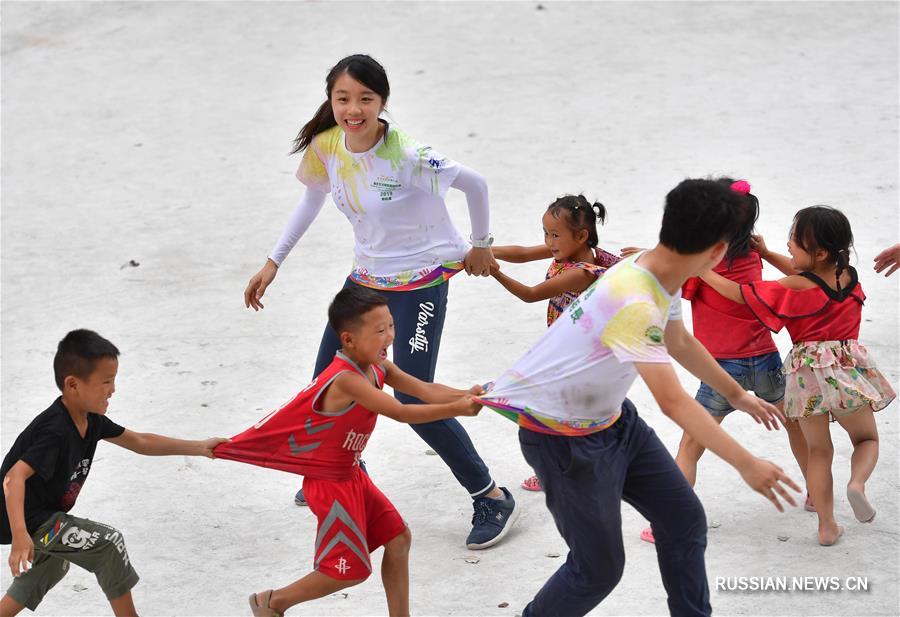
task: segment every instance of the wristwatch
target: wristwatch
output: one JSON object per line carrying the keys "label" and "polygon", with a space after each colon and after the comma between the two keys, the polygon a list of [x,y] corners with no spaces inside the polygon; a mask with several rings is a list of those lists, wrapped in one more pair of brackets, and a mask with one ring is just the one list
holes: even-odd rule
{"label": "wristwatch", "polygon": [[474,239],[470,234],[470,239],[471,243],[474,248],[489,248],[493,244],[494,240],[493,236],[489,233],[487,236],[481,239]]}

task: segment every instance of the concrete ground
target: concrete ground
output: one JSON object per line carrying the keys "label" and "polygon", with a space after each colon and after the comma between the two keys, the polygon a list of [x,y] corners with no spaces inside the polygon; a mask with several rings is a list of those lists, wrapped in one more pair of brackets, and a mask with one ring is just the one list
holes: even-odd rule
{"label": "concrete ground", "polygon": [[[352,238],[348,224],[329,204],[285,263],[260,314],[242,308],[242,289],[270,251],[302,189],[292,176],[299,159],[287,156],[292,138],[324,98],[324,74],[343,55],[368,51],[386,66],[391,82],[390,118],[412,135],[482,173],[490,183],[493,232],[499,244],[540,242],[540,215],[555,195],[582,191],[606,204],[611,214],[599,237],[607,250],[654,243],[664,194],[684,177],[726,174],[749,179],[761,201],[760,230],[774,247],[783,245],[795,210],[822,202],[842,208],[854,226],[857,266],[868,297],[861,337],[893,384],[898,383],[898,275],[886,280],[870,270],[874,254],[898,241],[898,5],[893,3],[550,3],[5,2],[2,6],[2,417],[2,450],[57,395],[50,368],[56,342],[70,329],[89,326],[114,341],[123,352],[110,417],[129,428],[192,438],[238,433],[304,387],[310,377],[328,303],[351,266]],[[73,513],[122,528],[141,582],[133,592],[142,615],[244,615],[247,593],[296,579],[311,568],[315,520],[291,500],[300,478],[225,461],[140,457],[106,443]],[[701,461],[697,490],[711,523],[707,561],[713,608],[722,615],[898,615],[898,424],[896,403],[877,416],[883,448],[868,491],[879,512],[873,525],[857,524],[842,493],[849,473],[849,441],[835,426],[835,508],[847,534],[836,547],[818,547],[814,515],[793,508],[782,515],[744,485],[736,472],[711,454]],[[415,539],[411,561],[412,612],[424,615],[516,615],[565,557],[566,550],[540,497],[517,488],[529,472],[519,452],[514,425],[491,411],[463,421],[496,478],[511,488],[524,512],[509,540],[491,550],[471,553],[463,547],[472,510],[467,497],[446,468],[408,428],[383,418],[365,454],[373,477],[406,517]],[[491,279],[454,278],[437,379],[458,386],[496,377],[542,333],[545,306],[520,303]],[[656,615],[668,612],[653,547],[638,540],[642,519],[625,505],[623,531],[628,562],[620,585],[592,614]],[[109,607],[91,574],[75,567],[39,607],[39,615],[110,615]],[[375,575],[362,585],[294,610],[290,614],[375,615],[387,612],[380,581]],[[770,434],[737,413],[723,425],[754,453],[773,459],[800,479],[783,434]],[[837,577],[840,590],[732,591],[717,586],[796,577]],[[674,453],[681,431],[661,414],[644,386],[635,384],[631,398]],[[462,194],[452,190],[449,205],[463,233],[470,233]],[[546,264],[536,263],[507,269],[522,280],[539,281]],[[849,589],[856,577],[864,577],[868,591]],[[693,393],[698,382],[682,371],[685,387]]]}

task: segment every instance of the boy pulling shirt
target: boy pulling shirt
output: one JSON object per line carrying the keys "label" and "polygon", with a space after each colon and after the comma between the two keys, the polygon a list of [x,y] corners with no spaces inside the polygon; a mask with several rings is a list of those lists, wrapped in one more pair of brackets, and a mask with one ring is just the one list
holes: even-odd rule
{"label": "boy pulling shirt", "polygon": [[81,329],[70,332],[59,343],[54,361],[55,382],[63,394],[50,407],[35,417],[16,439],[1,465],[3,505],[0,509],[0,544],[11,544],[9,566],[14,579],[0,601],[0,617],[14,617],[24,608],[35,610],[49,590],[63,579],[71,562],[93,573],[116,615],[137,615],[130,590],[140,580],[131,563],[122,534],[112,527],[68,514],[86,482],[99,440],[108,440],[121,447],[146,455],[191,455],[212,457],[212,448],[226,440],[219,438],[196,441],[176,439],[154,434],[129,431],[106,417],[110,397],[115,391],[119,351],[113,344],[93,331]]}
{"label": "boy pulling shirt", "polygon": [[[36,473],[25,482],[25,521],[30,536],[56,512],[68,512],[73,506],[88,476],[97,444],[101,440],[120,436],[126,430],[105,416],[92,413],[88,415],[88,430],[82,438],[59,396],[51,406],[36,417],[18,437],[4,459],[0,472],[0,477],[4,477],[18,460],[26,462]],[[5,506],[0,511],[0,544],[10,544],[12,540],[8,515]]]}

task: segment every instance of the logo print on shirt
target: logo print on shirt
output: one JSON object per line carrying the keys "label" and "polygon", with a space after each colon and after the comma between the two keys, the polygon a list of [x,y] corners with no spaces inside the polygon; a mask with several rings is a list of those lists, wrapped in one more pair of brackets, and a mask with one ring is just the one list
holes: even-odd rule
{"label": "logo print on shirt", "polygon": [[393,193],[401,188],[402,185],[394,178],[386,176],[380,176],[372,182],[372,190],[379,193],[381,201],[391,201],[393,198]]}
{"label": "logo print on shirt", "polygon": [[70,481],[74,480],[80,475],[87,476],[89,472],[91,461],[91,459],[83,459],[77,465],[74,472],[70,477]]}
{"label": "logo print on shirt", "polygon": [[573,323],[576,323],[584,314],[584,310],[579,305],[572,309],[570,315]]}
{"label": "logo print on shirt", "polygon": [[419,304],[420,310],[418,314],[417,324],[414,336],[409,339],[409,343],[411,348],[411,354],[420,351],[428,351],[429,342],[426,336],[425,327],[429,322],[429,318],[434,317],[434,305],[431,301]]}
{"label": "logo print on shirt", "polygon": [[343,575],[352,567],[347,564],[347,560],[343,557],[341,557],[338,562],[338,563],[335,567],[338,572]]}
{"label": "logo print on shirt", "polygon": [[657,326],[649,326],[645,332],[645,336],[651,341],[655,344],[661,344],[663,341],[663,332],[661,328]]}
{"label": "logo print on shirt", "polygon": [[342,447],[355,453],[354,454],[354,465],[359,465],[361,454],[367,443],[371,434],[358,433],[351,429],[347,433]]}

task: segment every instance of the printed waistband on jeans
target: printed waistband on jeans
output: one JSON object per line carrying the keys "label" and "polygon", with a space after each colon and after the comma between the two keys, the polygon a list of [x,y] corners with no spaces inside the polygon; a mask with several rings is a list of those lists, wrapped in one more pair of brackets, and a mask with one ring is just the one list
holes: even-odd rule
{"label": "printed waistband on jeans", "polygon": [[371,275],[367,271],[354,269],[351,273],[349,278],[357,284],[374,289],[389,291],[408,291],[426,288],[442,284],[464,269],[463,261],[445,262],[446,263],[416,271],[411,271],[385,276]]}

